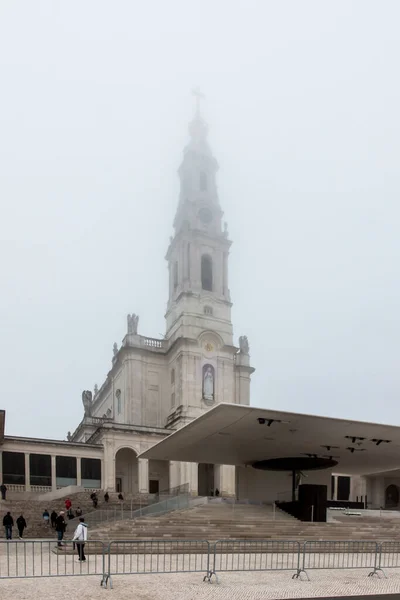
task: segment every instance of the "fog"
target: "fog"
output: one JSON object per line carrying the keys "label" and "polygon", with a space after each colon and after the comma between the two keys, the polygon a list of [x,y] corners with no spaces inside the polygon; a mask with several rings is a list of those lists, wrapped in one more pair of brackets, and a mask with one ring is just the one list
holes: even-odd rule
{"label": "fog", "polygon": [[1,286],[0,303],[2,408],[6,409],[6,434],[65,439],[67,430],[73,431],[83,416],[81,391],[102,384],[111,366],[113,342],[122,343],[128,311],[140,314],[139,333],[159,338],[165,331],[164,314],[168,296],[166,254],[179,192],[177,172],[188,136],[187,126],[194,113],[193,87],[199,86],[205,95],[201,110],[209,126],[209,141],[220,166],[218,177],[219,195],[233,244],[230,259],[230,285],[235,336],[248,335],[253,367],[251,405],[396,424],[400,421],[399,228],[400,86],[398,74],[400,5],[397,1],[225,0],[139,2],[127,0],[2,0],[0,7],[0,118]]}

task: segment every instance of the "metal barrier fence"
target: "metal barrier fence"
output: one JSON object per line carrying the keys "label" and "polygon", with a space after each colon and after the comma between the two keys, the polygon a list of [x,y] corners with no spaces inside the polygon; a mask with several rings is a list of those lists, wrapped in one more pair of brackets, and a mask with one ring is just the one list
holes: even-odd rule
{"label": "metal barrier fence", "polygon": [[295,571],[294,577],[298,577],[300,573],[300,553],[301,547],[300,542],[296,541],[262,540],[219,540],[214,544],[210,578],[214,575],[218,581],[217,572],[228,571],[261,571],[284,570]]}
{"label": "metal barrier fence", "polygon": [[137,574],[202,573],[204,581],[212,581],[213,575],[218,582],[218,573],[238,571],[294,571],[293,578],[305,575],[308,579],[308,571],[323,569],[369,569],[369,575],[381,573],[385,576],[384,568],[400,568],[400,542],[346,541],[307,541],[303,543],[287,540],[220,540],[214,543],[203,540],[134,540],[105,542],[88,540],[83,547],[85,561],[77,542],[65,541],[60,548],[55,540],[0,540],[0,579],[100,575],[102,587],[113,587],[113,576],[118,575]]}
{"label": "metal barrier fence", "polygon": [[379,570],[378,561],[380,545],[372,541],[307,541],[303,544],[302,561],[301,568],[299,573],[304,572],[308,579],[307,570],[326,569],[372,569],[369,575],[373,575]]}
{"label": "metal barrier fence", "polygon": [[147,541],[112,541],[108,547],[108,561],[106,577],[104,582],[105,586],[113,587],[112,579],[113,575],[134,574],[155,574],[200,572],[204,574],[204,580],[210,580],[210,545],[208,541],[196,540],[149,540]]}
{"label": "metal barrier fence", "polygon": [[88,541],[80,545],[80,553],[78,553],[79,542],[63,541],[60,548],[55,540],[0,540],[0,579],[75,576],[102,575],[102,584],[105,579],[105,570],[106,564],[105,560],[107,545],[100,541]]}
{"label": "metal barrier fence", "polygon": [[382,542],[379,546],[379,554],[377,564],[377,570],[378,570],[384,573],[384,569],[393,568],[400,568],[400,542],[394,541],[388,541],[386,542]]}

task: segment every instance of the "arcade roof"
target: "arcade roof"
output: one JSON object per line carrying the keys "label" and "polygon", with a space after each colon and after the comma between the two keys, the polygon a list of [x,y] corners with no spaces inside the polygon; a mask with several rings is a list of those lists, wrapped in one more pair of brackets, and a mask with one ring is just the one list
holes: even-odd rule
{"label": "arcade roof", "polygon": [[201,416],[164,439],[142,454],[142,458],[221,464],[247,465],[257,461],[271,458],[300,456],[306,455],[331,457],[339,461],[335,471],[350,474],[371,474],[400,468],[400,427],[349,420],[336,419],[302,414],[290,413],[232,404],[219,404]]}

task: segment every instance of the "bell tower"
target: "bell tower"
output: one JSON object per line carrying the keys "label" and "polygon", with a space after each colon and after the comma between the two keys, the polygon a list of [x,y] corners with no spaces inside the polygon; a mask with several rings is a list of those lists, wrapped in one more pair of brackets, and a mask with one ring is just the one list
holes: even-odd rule
{"label": "bell tower", "polygon": [[180,337],[196,339],[204,330],[211,330],[220,336],[223,344],[233,346],[230,293],[228,286],[228,256],[231,243],[228,238],[227,226],[222,221],[223,213],[219,203],[216,179],[218,164],[212,153],[207,140],[208,128],[200,113],[199,105],[200,95],[197,91],[197,108],[194,118],[189,126],[190,141],[185,148],[182,162],[178,172],[180,180],[180,190],[178,206],[174,221],[174,235],[171,239],[166,257],[169,267],[169,295],[166,316],[166,336],[171,342]]}

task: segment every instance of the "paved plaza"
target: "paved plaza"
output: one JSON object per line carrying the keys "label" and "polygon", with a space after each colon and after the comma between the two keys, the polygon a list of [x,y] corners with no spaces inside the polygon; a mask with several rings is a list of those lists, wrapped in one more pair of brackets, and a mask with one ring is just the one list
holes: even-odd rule
{"label": "paved plaza", "polygon": [[116,600],[132,599],[137,600],[212,600],[255,600],[269,598],[296,598],[349,595],[400,593],[400,569],[387,571],[387,579],[368,578],[365,570],[345,571],[320,571],[311,573],[311,581],[292,580],[290,573],[220,573],[220,583],[203,583],[201,575],[196,573],[182,574],[114,576],[114,589],[107,590],[100,587],[100,580],[99,576],[6,580],[1,581],[2,598],[16,600],[31,600],[35,597],[39,597],[43,600],[52,600],[57,597],[66,600],[90,600],[101,596]]}

